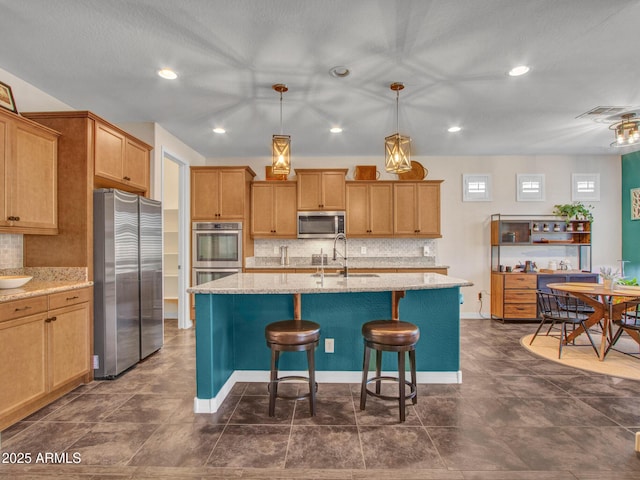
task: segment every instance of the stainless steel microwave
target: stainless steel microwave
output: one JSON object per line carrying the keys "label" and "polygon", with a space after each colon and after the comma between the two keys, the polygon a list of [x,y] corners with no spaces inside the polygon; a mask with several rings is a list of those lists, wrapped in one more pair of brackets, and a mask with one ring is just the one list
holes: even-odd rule
{"label": "stainless steel microwave", "polygon": [[297,237],[302,239],[311,238],[329,238],[333,239],[338,233],[345,233],[345,211],[299,211],[297,217]]}

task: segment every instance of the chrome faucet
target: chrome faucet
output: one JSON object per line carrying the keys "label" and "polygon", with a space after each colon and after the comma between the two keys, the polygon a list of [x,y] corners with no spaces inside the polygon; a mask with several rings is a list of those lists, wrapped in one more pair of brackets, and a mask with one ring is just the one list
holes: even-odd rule
{"label": "chrome faucet", "polygon": [[[344,277],[348,277],[348,272],[347,249],[347,236],[343,233],[337,233],[334,239],[333,252],[333,261],[337,261],[337,255],[340,255],[344,260],[343,269],[342,273]],[[343,253],[338,252],[336,248],[336,242],[341,239],[344,241],[344,249]]]}

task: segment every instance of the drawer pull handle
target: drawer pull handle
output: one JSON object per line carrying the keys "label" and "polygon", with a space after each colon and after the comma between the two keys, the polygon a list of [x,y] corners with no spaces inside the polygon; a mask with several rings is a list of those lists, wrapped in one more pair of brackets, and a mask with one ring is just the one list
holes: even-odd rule
{"label": "drawer pull handle", "polygon": [[71,297],[67,297],[66,300],[66,301],[75,300],[73,299],[77,299],[80,297],[76,295],[76,296]]}
{"label": "drawer pull handle", "polygon": [[26,307],[15,308],[14,312],[24,311],[34,308],[30,306],[24,306]]}
{"label": "drawer pull handle", "polygon": [[55,316],[48,318],[44,321],[47,323],[53,322],[57,320],[57,317]]}

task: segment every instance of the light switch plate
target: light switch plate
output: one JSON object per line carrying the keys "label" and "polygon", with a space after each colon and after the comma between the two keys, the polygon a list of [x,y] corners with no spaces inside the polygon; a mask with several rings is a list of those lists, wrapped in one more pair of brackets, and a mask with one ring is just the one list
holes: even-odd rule
{"label": "light switch plate", "polygon": [[360,251],[360,252],[362,255],[366,255],[367,253],[367,247],[365,246],[361,246]]}
{"label": "light switch plate", "polygon": [[325,341],[325,353],[334,353],[334,339],[332,338],[326,338]]}
{"label": "light switch plate", "polygon": [[428,245],[424,245],[426,246],[423,246],[423,256],[428,256],[430,253],[430,247]]}

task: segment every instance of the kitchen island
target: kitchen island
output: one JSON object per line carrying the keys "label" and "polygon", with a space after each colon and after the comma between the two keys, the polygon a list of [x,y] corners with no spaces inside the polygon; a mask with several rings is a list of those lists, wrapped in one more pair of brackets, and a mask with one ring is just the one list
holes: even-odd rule
{"label": "kitchen island", "polygon": [[[434,273],[401,273],[353,274],[346,278],[336,275],[317,276],[306,273],[240,273],[187,289],[196,296],[196,360],[197,394],[194,404],[195,413],[210,413],[216,411],[235,383],[239,381],[269,381],[270,352],[263,337],[266,324],[279,320],[301,318],[319,323],[321,327],[321,341],[316,353],[316,377],[319,382],[339,382],[360,383],[363,347],[361,325],[369,320],[398,318],[418,325],[422,332],[416,351],[418,383],[461,383],[459,356],[459,319],[460,287],[473,285],[468,281]],[[301,372],[306,369],[305,357],[291,353],[282,357],[280,367],[282,371]],[[387,355],[383,363],[383,371],[397,369],[395,356]],[[325,353],[323,342],[327,337],[335,340],[335,353]]]}

